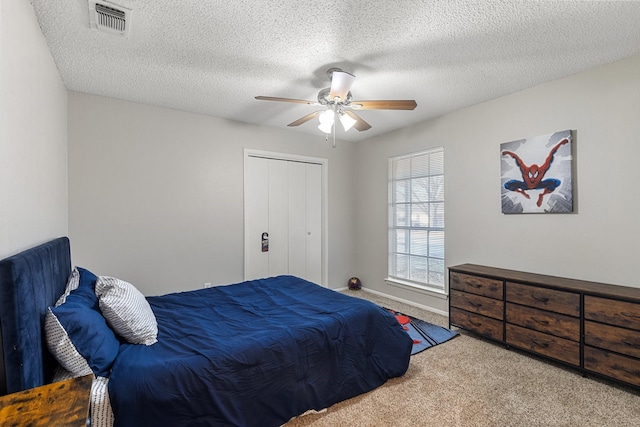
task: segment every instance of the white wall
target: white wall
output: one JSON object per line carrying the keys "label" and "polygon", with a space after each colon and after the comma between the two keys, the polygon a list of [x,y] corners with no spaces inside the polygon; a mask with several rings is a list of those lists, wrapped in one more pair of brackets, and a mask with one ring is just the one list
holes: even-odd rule
{"label": "white wall", "polygon": [[[637,263],[640,252],[640,192],[636,175],[640,156],[640,55],[629,59],[542,85],[440,117],[416,126],[358,143],[356,183],[357,193],[356,204],[357,228],[356,237],[357,269],[364,286],[440,310],[447,310],[447,301],[387,285],[384,281],[387,271],[387,157],[443,145],[445,149],[446,235],[446,265],[473,263],[539,273],[638,287]],[[500,201],[500,143],[567,129],[574,130],[574,158],[576,169],[574,196],[575,214],[558,214],[502,215]]]}
{"label": "white wall", "polygon": [[32,6],[28,1],[4,0],[0,2],[0,259],[56,237],[66,235],[68,231],[67,198],[67,164],[66,91],[37,22]]}
{"label": "white wall", "polygon": [[216,285],[243,281],[243,149],[248,148],[325,158],[329,159],[328,217],[329,239],[329,288],[344,287],[354,271],[354,187],[352,178],[355,149],[354,144],[340,141],[334,150],[321,133],[316,137],[283,130],[264,128],[221,119],[73,92],[69,96],[69,231],[75,263],[102,275],[112,275],[131,282],[147,295],[200,288],[206,281]]}

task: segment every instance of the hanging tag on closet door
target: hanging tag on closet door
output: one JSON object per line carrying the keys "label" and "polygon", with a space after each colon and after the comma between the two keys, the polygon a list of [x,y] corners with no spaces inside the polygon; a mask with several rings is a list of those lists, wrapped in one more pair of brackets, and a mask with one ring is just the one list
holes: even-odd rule
{"label": "hanging tag on closet door", "polygon": [[263,232],[265,233],[262,233],[262,238],[261,242],[262,252],[268,252],[269,250],[269,237],[267,232]]}

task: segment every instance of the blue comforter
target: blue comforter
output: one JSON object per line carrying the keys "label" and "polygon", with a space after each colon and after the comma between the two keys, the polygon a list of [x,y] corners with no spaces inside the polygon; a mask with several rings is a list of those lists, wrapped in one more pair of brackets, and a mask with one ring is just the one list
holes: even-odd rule
{"label": "blue comforter", "polygon": [[109,380],[109,392],[117,426],[277,426],[310,409],[319,410],[382,385],[387,379],[403,375],[408,367],[413,342],[391,314],[370,302],[341,294],[292,276],[281,276],[236,284],[148,298],[158,322],[158,343],[151,346],[122,344]]}

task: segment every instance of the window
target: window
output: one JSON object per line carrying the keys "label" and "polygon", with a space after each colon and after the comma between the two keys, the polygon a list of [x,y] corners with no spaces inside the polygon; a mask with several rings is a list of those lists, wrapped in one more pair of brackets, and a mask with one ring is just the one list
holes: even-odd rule
{"label": "window", "polygon": [[444,147],[389,159],[389,281],[412,285],[442,293],[445,289],[444,239],[445,232],[444,219]]}

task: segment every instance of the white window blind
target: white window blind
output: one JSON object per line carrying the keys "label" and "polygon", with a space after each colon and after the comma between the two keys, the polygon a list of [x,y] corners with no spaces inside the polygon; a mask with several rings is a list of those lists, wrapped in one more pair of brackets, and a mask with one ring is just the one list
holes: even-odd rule
{"label": "white window blind", "polygon": [[432,290],[444,292],[445,284],[444,238],[445,234],[444,213],[444,147],[389,159],[389,279],[402,282],[408,282]]}

